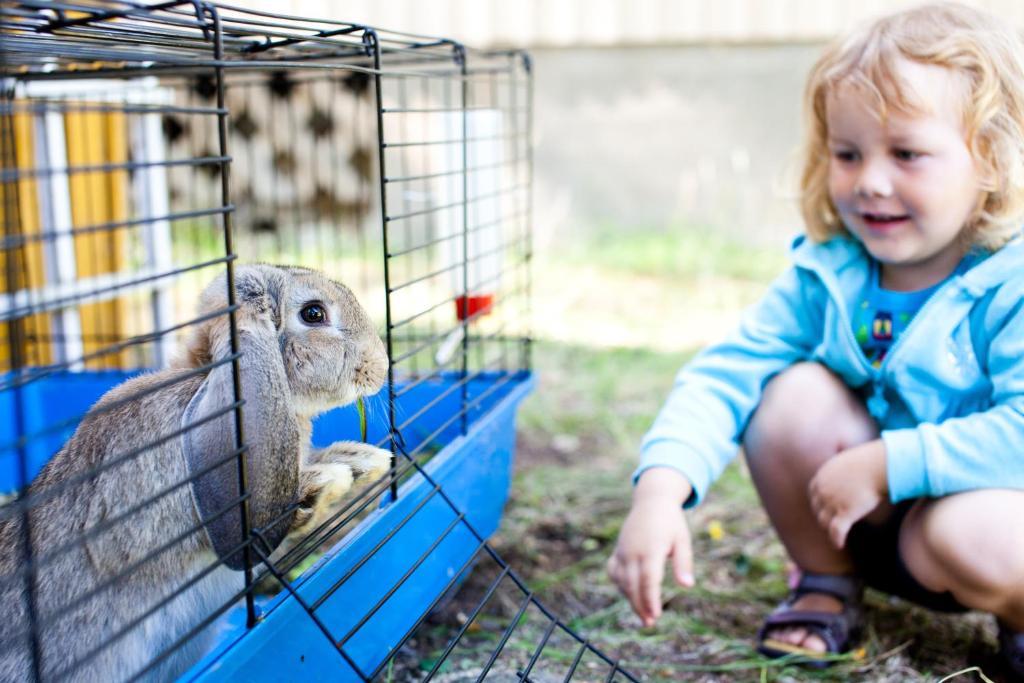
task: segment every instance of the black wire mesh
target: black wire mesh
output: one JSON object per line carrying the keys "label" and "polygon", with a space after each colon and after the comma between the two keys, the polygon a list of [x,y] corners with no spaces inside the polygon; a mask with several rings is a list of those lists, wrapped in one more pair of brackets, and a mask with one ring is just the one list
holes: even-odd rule
{"label": "black wire mesh", "polygon": [[[550,613],[488,545],[473,520],[477,512],[457,503],[429,470],[429,457],[463,438],[529,376],[530,214],[532,93],[529,60],[522,52],[473,52],[452,41],[193,1],[95,2],[9,2],[0,7],[3,258],[0,279],[0,406],[8,415],[0,433],[0,474],[9,491],[0,512],[0,674],[37,680],[163,679],[180,675],[203,655],[224,616],[244,601],[247,628],[266,617],[267,595],[285,591],[319,629],[355,681],[391,677],[402,645],[419,636],[437,607],[473,567],[494,576],[423,679],[431,680],[454,660],[479,680],[501,671],[517,680],[635,680]],[[297,497],[254,525],[251,508],[261,493],[249,487],[254,450],[244,431],[245,384],[235,289],[236,261],[272,261],[339,274],[383,328],[390,368],[382,401],[369,401],[369,439],[394,454],[389,474],[355,491],[313,527],[280,541],[301,503]],[[348,645],[454,535],[473,547],[436,597],[424,604],[384,658],[357,662]],[[331,609],[350,581],[431,505],[445,509],[445,521],[399,576],[356,620],[341,628]],[[312,598],[304,589],[325,564],[309,564],[416,484],[427,493],[346,572]],[[161,422],[159,429],[121,435],[144,410],[173,414],[216,372],[231,372],[233,394],[208,414]],[[234,425],[232,446],[198,470],[167,468],[169,448],[222,418]],[[195,483],[223,467],[233,467],[236,494],[186,520]],[[230,343],[222,355],[182,362],[180,349],[218,319],[230,322]],[[459,660],[466,639],[499,619],[501,632],[486,662]],[[238,520],[237,544],[211,553],[203,534],[224,518]],[[224,305],[197,314],[195,304],[204,285],[219,274],[228,280]],[[69,440],[83,419],[107,426],[102,443]],[[76,459],[59,473],[45,462],[62,447]],[[202,595],[219,595],[198,617],[182,606]],[[516,598],[515,614],[489,615],[489,604]],[[532,647],[518,645],[527,628],[541,629]],[[224,559],[241,556],[241,567],[227,568]]]}

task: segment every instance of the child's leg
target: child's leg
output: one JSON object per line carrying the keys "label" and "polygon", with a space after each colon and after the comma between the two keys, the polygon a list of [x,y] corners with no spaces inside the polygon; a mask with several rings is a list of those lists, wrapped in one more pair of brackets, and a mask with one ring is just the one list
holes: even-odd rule
{"label": "child's leg", "polygon": [[[824,462],[846,448],[877,438],[878,430],[862,403],[838,377],[817,363],[802,363],[793,366],[773,379],[766,387],[762,401],[746,430],[744,444],[748,465],[766,511],[789,555],[802,570],[817,573],[842,575],[851,573],[853,568],[847,553],[832,546],[826,531],[819,526],[811,509],[807,491],[809,482]],[[801,628],[786,628],[766,636],[813,650],[824,651],[825,641]],[[802,610],[839,612],[842,606],[835,598],[822,594],[809,594],[798,599],[792,608]],[[883,517],[890,511],[888,504],[868,516],[874,520]]]}
{"label": "child's leg", "polygon": [[983,489],[920,502],[908,514],[901,528],[900,539],[900,554],[909,572],[925,587],[938,592],[949,591],[965,607],[993,613],[1011,631],[1024,632],[1024,527],[1015,521],[1024,519],[1024,491],[1001,489]]}

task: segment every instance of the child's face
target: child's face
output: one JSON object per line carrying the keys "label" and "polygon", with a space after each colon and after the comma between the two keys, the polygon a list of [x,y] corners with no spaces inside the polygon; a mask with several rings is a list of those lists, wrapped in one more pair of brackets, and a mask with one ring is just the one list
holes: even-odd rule
{"label": "child's face", "polygon": [[961,83],[944,68],[904,60],[898,72],[924,106],[922,113],[907,114],[891,111],[884,125],[861,92],[848,85],[840,85],[827,96],[826,107],[830,157],[829,174],[829,194],[847,228],[862,242],[868,251],[882,264],[882,284],[888,288],[903,290],[923,289],[942,280],[953,271],[965,252],[959,236],[980,198],[980,180],[967,144],[961,116]]}

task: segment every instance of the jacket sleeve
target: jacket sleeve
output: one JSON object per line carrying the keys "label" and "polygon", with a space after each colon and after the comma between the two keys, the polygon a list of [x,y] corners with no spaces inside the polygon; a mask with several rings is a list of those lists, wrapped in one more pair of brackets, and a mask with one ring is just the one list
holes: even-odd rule
{"label": "jacket sleeve", "polygon": [[693,506],[703,499],[708,488],[736,454],[746,424],[760,401],[764,386],[773,376],[794,363],[809,358],[821,339],[825,292],[818,277],[802,269],[791,268],[776,280],[761,301],[746,312],[738,329],[725,341],[702,352],[680,371],[668,398],[642,442],[640,464],[633,477],[634,482],[649,468],[663,466],[674,468],[687,477],[694,489],[686,507]]}
{"label": "jacket sleeve", "polygon": [[1024,305],[1017,295],[989,345],[986,366],[992,385],[992,408],[965,416],[948,419],[938,424],[922,423],[915,427],[881,432],[887,454],[887,471],[891,501],[897,501],[924,496],[936,497],[979,488],[1005,488],[1024,489],[1024,455],[1020,452],[1024,441]]}

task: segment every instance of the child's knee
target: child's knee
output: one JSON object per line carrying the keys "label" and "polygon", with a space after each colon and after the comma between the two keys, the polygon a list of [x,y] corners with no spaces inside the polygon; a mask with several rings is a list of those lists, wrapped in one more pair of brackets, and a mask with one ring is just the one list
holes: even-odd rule
{"label": "child's knee", "polygon": [[859,400],[837,376],[818,363],[804,362],[792,366],[775,377],[766,385],[761,402],[751,419],[744,437],[744,445],[748,455],[772,458],[830,457],[843,448],[875,438],[877,432]]}
{"label": "child's knee", "polygon": [[1009,525],[999,521],[1024,517],[1024,491],[985,489],[945,497],[923,505],[917,520],[908,519],[900,543],[902,555],[909,571],[924,584],[934,590],[968,591],[997,597],[1021,592],[1020,577],[1024,576],[1024,531],[1017,525]]}

